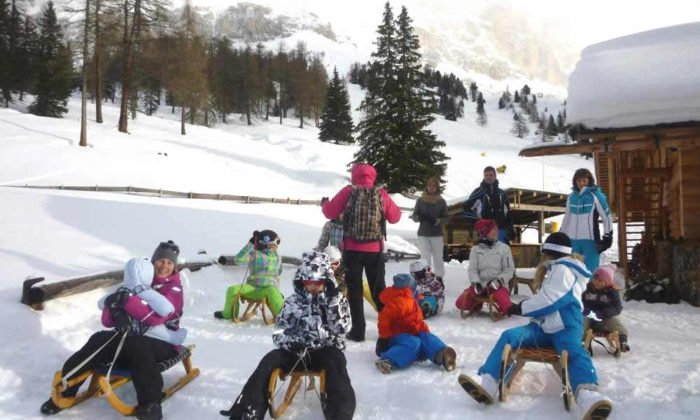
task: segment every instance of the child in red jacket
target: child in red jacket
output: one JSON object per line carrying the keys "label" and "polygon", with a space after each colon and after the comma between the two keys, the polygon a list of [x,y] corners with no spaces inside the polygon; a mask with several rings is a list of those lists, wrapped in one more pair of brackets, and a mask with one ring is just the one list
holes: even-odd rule
{"label": "child in red jacket", "polygon": [[423,314],[417,302],[415,295],[416,281],[410,274],[398,274],[393,277],[394,285],[382,291],[379,297],[385,307],[380,311],[378,321],[379,337],[376,348],[376,354],[381,358],[375,362],[377,367],[382,373],[389,374],[393,368],[402,368],[408,366],[415,361],[428,359],[450,371],[454,369],[456,364],[456,353],[454,349],[448,346],[430,331],[423,318]]}

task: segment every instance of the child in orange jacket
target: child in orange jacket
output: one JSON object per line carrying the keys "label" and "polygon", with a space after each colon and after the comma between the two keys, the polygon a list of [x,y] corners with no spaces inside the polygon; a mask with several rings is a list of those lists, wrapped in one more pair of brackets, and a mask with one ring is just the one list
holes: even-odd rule
{"label": "child in orange jacket", "polygon": [[394,285],[381,292],[379,297],[384,306],[379,313],[378,323],[379,337],[376,348],[376,355],[381,358],[375,362],[377,367],[382,373],[389,374],[393,368],[402,368],[408,366],[415,361],[428,359],[450,371],[454,369],[456,364],[456,353],[454,349],[448,346],[429,330],[415,296],[416,280],[409,274],[398,274],[393,277]]}

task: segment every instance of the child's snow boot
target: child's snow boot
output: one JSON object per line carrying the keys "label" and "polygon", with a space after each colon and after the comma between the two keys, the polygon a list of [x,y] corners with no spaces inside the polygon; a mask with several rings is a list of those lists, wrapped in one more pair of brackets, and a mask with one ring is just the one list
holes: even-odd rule
{"label": "child's snow boot", "polygon": [[378,359],[375,363],[375,364],[378,369],[378,370],[384,374],[388,374],[392,372],[393,368],[393,366],[390,360],[386,359]]}
{"label": "child's snow boot", "polygon": [[479,375],[476,379],[463,374],[459,374],[458,380],[463,389],[473,398],[478,402],[489,405],[496,401],[498,392],[498,383],[491,375],[487,374]]}
{"label": "child's snow boot", "polygon": [[224,319],[222,311],[215,311],[213,315],[215,319]]}
{"label": "child's snow boot", "polygon": [[452,347],[447,346],[442,350],[438,352],[435,356],[435,363],[443,366],[446,371],[451,371],[455,369],[456,365],[456,352]]}
{"label": "child's snow boot", "polygon": [[47,415],[51,415],[56,414],[63,410],[63,409],[57,406],[54,402],[52,398],[49,398],[48,400],[41,405],[40,412],[43,414]]}
{"label": "child's snow boot", "polygon": [[626,335],[622,334],[620,334],[619,337],[620,342],[621,352],[626,352],[630,351],[630,347],[628,343],[628,339]]}
{"label": "child's snow boot", "polygon": [[151,402],[138,407],[135,411],[134,416],[139,420],[162,420],[163,418],[161,406],[159,402]]}
{"label": "child's snow boot", "polygon": [[583,389],[579,388],[576,397],[577,406],[585,413],[583,419],[586,420],[602,420],[607,418],[610,414],[612,410],[612,402],[606,397],[601,394],[597,391],[584,388]]}

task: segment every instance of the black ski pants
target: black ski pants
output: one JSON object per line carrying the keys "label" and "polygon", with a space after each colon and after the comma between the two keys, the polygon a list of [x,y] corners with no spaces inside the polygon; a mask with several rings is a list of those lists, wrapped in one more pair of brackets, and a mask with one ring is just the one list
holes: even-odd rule
{"label": "black ski pants", "polygon": [[[301,371],[308,370],[326,370],[326,400],[321,402],[325,418],[331,420],[351,420],[355,410],[356,403],[354,390],[347,372],[346,359],[342,351],[335,347],[324,347],[316,350],[309,350],[303,361],[298,363],[300,356],[283,349],[275,349],[266,354],[260,361],[258,366],[248,379],[235,403],[230,410],[232,414],[231,418],[236,418],[241,412],[255,413],[255,419],[264,419],[269,406],[269,380],[274,369],[279,367],[288,372],[296,365],[295,370]],[[285,395],[277,395],[276,398],[283,398]]]}
{"label": "black ski pants", "polygon": [[348,299],[351,313],[352,323],[352,335],[364,338],[366,326],[364,317],[363,282],[362,277],[364,269],[372,297],[379,312],[383,306],[379,299],[379,295],[385,288],[385,264],[382,252],[343,251],[343,262],[346,268],[345,277],[348,293]]}
{"label": "black ski pants", "polygon": [[[131,378],[135,388],[139,405],[144,405],[151,402],[160,402],[162,396],[163,380],[156,363],[177,356],[177,351],[173,345],[165,341],[145,336],[127,336],[116,362],[115,367],[129,369],[131,373]],[[63,376],[68,373],[85,360],[108,341],[110,342],[72,376],[77,376],[87,371],[95,369],[112,362],[122,335],[114,331],[99,331],[91,336],[86,344],[66,361],[62,369]],[[81,384],[78,384],[63,391],[63,396],[71,396],[76,395]],[[119,335],[109,341],[115,334]]]}

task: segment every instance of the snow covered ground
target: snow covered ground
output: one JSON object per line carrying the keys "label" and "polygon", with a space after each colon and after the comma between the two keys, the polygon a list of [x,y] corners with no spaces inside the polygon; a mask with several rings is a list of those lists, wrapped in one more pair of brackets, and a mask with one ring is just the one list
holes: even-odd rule
{"label": "snow covered ground", "polygon": [[[78,148],[78,101],[72,99],[66,119],[40,118],[13,110],[0,109],[0,287],[0,330],[5,338],[0,350],[0,419],[40,418],[38,407],[48,397],[53,372],[100,327],[96,302],[105,289],[51,301],[38,313],[19,303],[22,281],[29,276],[45,276],[48,282],[121,268],[130,256],[150,255],[157,242],[173,238],[181,246],[183,259],[194,260],[201,249],[211,257],[238,251],[254,229],[271,228],[280,233],[282,254],[296,256],[314,245],[324,221],[318,207],[151,198],[113,194],[17,189],[9,185],[128,185],[189,191],[316,199],[333,194],[349,181],[346,166],[357,146],[337,146],[318,142],[316,128],[297,129],[297,120],[285,120],[283,125],[259,121],[251,128],[237,121],[214,129],[187,126],[188,136],[179,136],[179,125],[165,108],[154,117],[140,116],[130,123],[130,136],[116,132],[116,107],[106,106],[103,126],[89,122],[89,148]],[[429,322],[433,331],[458,351],[458,371],[447,373],[425,362],[385,377],[374,368],[375,314],[367,307],[368,341],[348,344],[348,367],[358,399],[356,419],[493,417],[498,418],[566,418],[555,373],[541,366],[527,365],[508,402],[487,408],[477,406],[456,383],[459,372],[474,374],[503,329],[527,322],[519,316],[494,323],[484,316],[462,321],[452,304],[466,284],[466,266],[452,262],[447,269],[447,312]],[[684,303],[674,306],[626,302],[623,318],[631,332],[632,352],[617,360],[598,351],[594,360],[600,373],[602,390],[616,402],[613,418],[697,418],[700,414],[700,340],[696,337],[700,311]],[[213,319],[212,312],[221,309],[225,288],[242,280],[243,268],[212,266],[188,275],[184,324],[189,330],[188,342],[198,345],[192,359],[203,374],[163,405],[166,419],[218,419],[218,411],[229,406],[263,353],[273,348],[270,329],[257,318],[241,326]],[[518,158],[517,150],[535,140],[518,140],[508,132],[512,123],[510,112],[497,111],[494,97],[487,104],[489,127],[477,127],[471,102],[465,119],[453,123],[438,118],[432,128],[447,144],[448,165],[446,199],[455,200],[468,194],[480,182],[484,165],[507,165],[506,173],[498,176],[503,186],[568,192],[573,171],[579,167],[592,168],[592,162],[576,157]],[[119,418],[104,401],[96,399],[60,414],[57,418]],[[300,392],[287,418],[322,419],[317,396]],[[414,241],[417,226],[405,216],[399,224],[389,226],[390,239],[396,244]],[[294,267],[285,266],[282,291],[289,295]],[[408,262],[387,265],[387,277],[408,270]],[[412,206],[412,199],[395,196],[400,205]],[[166,382],[175,380],[177,367],[165,374]],[[352,101],[356,103],[361,93],[351,86]],[[132,387],[125,387],[126,398],[133,398]],[[559,102],[551,100],[550,110]]]}

